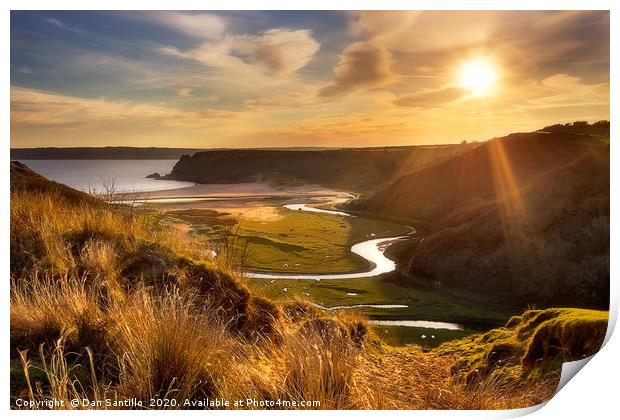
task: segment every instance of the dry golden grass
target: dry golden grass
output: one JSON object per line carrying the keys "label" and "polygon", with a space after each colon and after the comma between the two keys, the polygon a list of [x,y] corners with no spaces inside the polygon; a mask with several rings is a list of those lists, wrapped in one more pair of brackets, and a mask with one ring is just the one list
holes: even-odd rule
{"label": "dry golden grass", "polygon": [[115,307],[111,312],[112,325],[111,334],[113,338],[110,344],[111,352],[117,357],[119,372],[119,392],[123,395],[130,395],[142,400],[147,400],[152,397],[184,399],[189,398],[212,398],[216,396],[230,369],[235,364],[233,356],[234,348],[230,335],[212,311],[208,312],[195,307],[190,298],[185,298],[174,290],[155,297],[144,290],[139,290],[132,295],[126,304]]}
{"label": "dry golden grass", "polygon": [[64,276],[59,278],[41,277],[33,276],[29,282],[22,281],[17,284],[12,285],[10,313],[11,321],[11,338],[12,348],[24,348],[37,349],[41,343],[52,344],[61,337],[72,349],[80,351],[85,346],[101,346],[107,332],[105,327],[106,322],[102,309],[97,301],[98,296],[94,290],[85,286],[84,281]]}
{"label": "dry golden grass", "polygon": [[[386,348],[352,338],[345,324],[334,320],[299,325],[282,322],[279,341],[264,340],[251,342],[232,334],[221,321],[213,309],[196,307],[195,301],[174,289],[152,295],[148,289],[137,289],[122,302],[115,303],[105,311],[56,312],[57,323],[64,327],[55,348],[52,342],[36,358],[23,360],[44,372],[43,380],[22,391],[24,396],[30,393],[35,400],[45,400],[52,396],[95,400],[136,398],[147,403],[150,398],[172,398],[182,403],[187,399],[222,398],[232,401],[237,399],[319,401],[322,409],[490,409],[522,407],[545,401],[556,387],[552,380],[529,385],[482,380],[467,386],[454,381],[450,371],[455,358],[427,353],[416,347],[402,349]],[[96,295],[79,285],[48,284],[44,295],[51,302],[63,302],[59,295],[74,295],[67,303],[77,302],[83,309],[95,305]],[[33,310],[40,301],[36,298],[31,300],[16,291],[14,302],[21,302],[12,312],[15,320],[26,321],[14,315]],[[93,324],[107,326],[90,342],[82,331],[91,331]],[[33,326],[41,325],[41,329],[31,340],[49,331],[40,318],[30,318]],[[78,357],[78,346],[101,349],[89,354],[82,348]],[[87,314],[97,315],[92,319],[76,322]],[[15,334],[22,330],[15,321]]]}
{"label": "dry golden grass", "polygon": [[542,380],[533,382],[501,381],[496,378],[483,378],[470,384],[466,384],[455,380],[451,373],[452,368],[457,358],[452,356],[440,356],[432,352],[425,352],[417,346],[408,346],[403,348],[382,347],[375,352],[367,353],[361,360],[354,378],[353,397],[361,408],[372,409],[418,409],[431,410],[469,409],[484,410],[520,408],[539,404],[551,398],[557,386],[559,375],[550,375]]}
{"label": "dry golden grass", "polygon": [[197,260],[207,260],[210,253],[199,240],[194,240],[173,229],[166,229],[159,222],[157,213],[151,212],[139,211],[129,206],[94,205],[87,201],[76,203],[58,194],[18,192],[11,194],[11,273],[19,273],[23,270],[43,269],[60,273],[91,269],[93,275],[115,274],[119,270],[118,262],[140,253],[145,244],[156,244],[161,248]]}
{"label": "dry golden grass", "polygon": [[[31,349],[39,338],[49,344],[40,347],[39,355],[29,360],[24,352],[20,353],[25,373],[29,373],[34,367],[45,374],[37,385],[27,378],[28,386],[20,391],[34,400],[77,398],[103,399],[103,395],[113,398],[135,398],[146,403],[152,398],[167,398],[179,401],[210,398],[272,400],[318,400],[323,408],[346,408],[353,403],[347,399],[359,346],[334,323],[319,331],[289,324],[282,324],[282,333],[277,343],[268,339],[252,342],[231,333],[218,317],[218,309],[207,306],[197,307],[193,297],[173,289],[155,293],[141,286],[120,302],[113,302],[106,310],[92,311],[86,309],[96,305],[97,293],[81,283],[63,280],[43,283],[36,293],[24,288],[14,289],[12,313],[12,333],[15,338],[13,347]],[[92,324],[106,326],[96,337],[84,335],[84,331],[90,331]],[[53,311],[63,304],[76,305],[75,311]],[[48,300],[34,316],[24,317],[24,313],[34,313],[36,306]],[[52,329],[48,325],[48,318],[55,320]],[[50,343],[50,337],[60,337]],[[27,322],[32,328],[25,328]]]}
{"label": "dry golden grass", "polygon": [[353,380],[353,373],[356,367],[359,348],[346,332],[332,321],[333,325],[323,324],[319,328],[313,327],[307,328],[307,324],[295,333],[287,335],[282,346],[277,351],[284,361],[284,368],[282,372],[284,396],[294,400],[319,401],[323,409],[332,409],[353,408],[355,403],[350,398],[350,391]]}
{"label": "dry golden grass", "polygon": [[[155,214],[134,209],[63,198],[59,193],[11,193],[11,338],[12,366],[21,364],[12,374],[12,401],[19,397],[34,400],[85,398],[92,401],[135,398],[147,405],[151,398],[170,398],[180,404],[193,399],[318,401],[322,409],[443,408],[501,408],[522,406],[547,396],[553,387],[527,387],[511,393],[510,384],[482,383],[466,386],[455,383],[450,371],[454,357],[425,353],[416,348],[390,350],[367,338],[368,327],[363,320],[352,315],[326,313],[301,302],[282,309],[248,290],[239,276],[230,271],[231,261],[218,262],[207,258],[204,245],[160,224]],[[93,408],[90,404],[75,408]]]}

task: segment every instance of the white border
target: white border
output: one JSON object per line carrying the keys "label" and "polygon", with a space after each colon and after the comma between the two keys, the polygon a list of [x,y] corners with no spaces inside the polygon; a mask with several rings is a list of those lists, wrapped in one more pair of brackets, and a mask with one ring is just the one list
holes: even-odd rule
{"label": "white border", "polygon": [[[5,0],[2,4],[4,10],[0,17],[2,36],[3,61],[0,70],[3,79],[2,90],[2,133],[5,144],[0,150],[4,163],[9,161],[10,117],[10,10],[140,10],[144,9],[175,10],[356,10],[390,9],[403,10],[611,10],[611,93],[616,91],[617,58],[618,24],[618,2],[594,0],[586,1],[567,0],[561,1],[526,0],[482,1],[449,0],[435,1],[392,0],[372,1],[366,0],[352,1],[298,0],[294,2],[279,0],[246,1],[240,0],[215,1],[185,0],[181,1],[159,0],[129,2],[121,0],[92,1],[58,0],[53,2],[42,0]],[[620,353],[620,341],[613,335],[605,346],[579,375],[576,380],[571,381],[543,408],[530,415],[531,419],[614,418],[618,411],[617,385],[620,371],[616,355]],[[3,270],[4,286],[1,290],[4,313],[2,328],[3,345],[0,353],[7,369],[9,357],[9,285],[8,276],[10,260],[9,255],[9,178],[7,164],[1,183],[3,198],[0,208]],[[488,412],[470,411],[421,411],[382,412],[378,411],[338,412],[338,416],[362,418],[394,417],[446,419],[465,418],[497,418],[518,416],[534,411],[526,410]],[[156,410],[156,412],[114,413],[114,416],[161,417],[178,416],[200,418],[207,416],[237,417],[257,416],[263,418],[272,417],[325,418],[334,416],[331,412],[252,412],[248,411],[203,413],[186,411],[169,413]],[[614,238],[618,237],[617,207],[619,168],[613,164],[618,162],[618,148],[613,145],[618,138],[615,120],[618,108],[618,94],[611,94],[612,141],[611,150],[611,176],[612,186],[611,261],[616,261],[620,257]],[[109,418],[108,412],[98,411],[89,413],[57,412],[21,412],[9,410],[8,374],[0,382],[0,392],[5,402],[3,408],[10,417],[39,418],[75,418],[80,417]],[[612,264],[611,271],[612,309],[609,316],[615,322],[617,315],[618,292],[617,271]]]}
{"label": "white border", "polygon": [[6,8],[10,10],[237,10],[381,10],[613,10],[614,1],[608,0],[539,0],[504,0],[500,2],[489,0],[384,0],[380,2],[369,0],[342,0],[338,1],[318,0],[297,0],[293,2],[282,0],[215,0],[208,2],[197,0],[184,0],[175,2],[168,0],[135,0],[130,2],[119,0],[94,0],[86,3],[78,0],[57,0],[53,2],[42,0],[5,0]]}

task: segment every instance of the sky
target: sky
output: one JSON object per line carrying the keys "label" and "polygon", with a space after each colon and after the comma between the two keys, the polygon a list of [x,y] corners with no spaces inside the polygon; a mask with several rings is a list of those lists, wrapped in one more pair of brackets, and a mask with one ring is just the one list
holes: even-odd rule
{"label": "sky", "polygon": [[530,131],[555,123],[609,119],[609,12],[600,11],[416,11],[212,12],[137,11],[95,12],[12,11],[11,16],[11,147],[136,146],[212,148],[227,147],[353,147],[452,143],[485,139],[519,131]]}

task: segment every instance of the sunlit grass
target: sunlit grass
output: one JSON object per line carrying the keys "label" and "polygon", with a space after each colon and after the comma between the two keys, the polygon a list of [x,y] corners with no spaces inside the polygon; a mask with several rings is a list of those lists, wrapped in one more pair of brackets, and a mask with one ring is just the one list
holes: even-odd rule
{"label": "sunlit grass", "polygon": [[[418,347],[409,347],[399,358],[379,341],[362,318],[352,313],[321,311],[303,302],[276,305],[250,291],[229,260],[211,259],[204,243],[163,226],[153,212],[142,212],[135,209],[69,201],[58,195],[13,193],[11,213],[11,396],[13,403],[17,397],[42,402],[54,398],[88,400],[102,405],[78,404],[77,409],[106,408],[104,400],[138,399],[147,407],[151,398],[170,398],[181,404],[205,398],[272,400],[317,400],[322,408],[406,408],[411,395],[427,395],[413,408],[506,407],[535,400],[510,393],[500,405],[494,398],[497,392],[491,383],[475,395],[453,380],[446,368],[434,374],[418,364],[422,353]],[[366,368],[381,365],[383,360],[394,360],[417,375],[406,396],[394,388],[377,386],[378,379],[386,377],[385,384],[409,379],[389,363],[379,370]],[[454,359],[437,355],[432,363],[428,363],[447,367]],[[525,388],[539,399],[547,393]]]}
{"label": "sunlit grass", "polygon": [[[195,236],[204,236],[217,243],[227,236],[235,235],[240,238],[239,245],[247,247],[247,254],[244,262],[248,270],[284,273],[347,273],[367,270],[370,268],[367,260],[351,252],[350,248],[353,244],[376,237],[398,236],[410,232],[407,227],[383,221],[353,217],[336,217],[329,215],[282,209],[276,209],[281,217],[274,220],[251,220],[246,218],[224,215],[218,218],[211,210],[169,211],[165,214],[165,219],[181,221],[190,225]],[[231,220],[238,222],[231,228]]]}

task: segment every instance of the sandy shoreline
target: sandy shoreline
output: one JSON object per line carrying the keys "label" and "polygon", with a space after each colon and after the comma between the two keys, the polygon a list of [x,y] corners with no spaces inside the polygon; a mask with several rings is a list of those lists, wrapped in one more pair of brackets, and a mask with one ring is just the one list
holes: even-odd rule
{"label": "sandy shoreline", "polygon": [[320,204],[332,202],[344,202],[354,197],[349,193],[313,185],[283,188],[276,188],[266,183],[253,182],[253,183],[221,184],[199,184],[182,188],[125,194],[121,195],[120,201],[130,204],[147,205],[166,211],[175,210],[202,209],[208,209],[231,214],[241,218],[253,220],[276,220],[281,217],[277,208],[287,204],[298,203],[311,203]]}
{"label": "sandy shoreline", "polygon": [[265,183],[252,183],[222,184],[198,184],[188,187],[173,189],[133,193],[124,195],[125,199],[146,200],[155,200],[181,198],[230,199],[244,199],[272,197],[289,197],[294,196],[307,198],[314,196],[321,197],[346,196],[346,193],[317,186],[310,186],[291,187],[284,189],[279,189]]}

